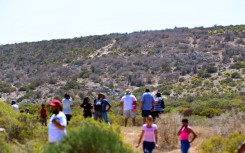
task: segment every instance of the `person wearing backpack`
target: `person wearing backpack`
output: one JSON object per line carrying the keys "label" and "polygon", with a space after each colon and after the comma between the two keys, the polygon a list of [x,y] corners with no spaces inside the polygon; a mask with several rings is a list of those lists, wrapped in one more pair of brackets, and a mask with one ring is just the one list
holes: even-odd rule
{"label": "person wearing backpack", "polygon": [[127,89],[125,94],[121,99],[120,105],[123,110],[123,112],[125,119],[125,127],[127,126],[128,118],[132,118],[132,123],[134,127],[136,124],[135,117],[136,119],[136,111],[137,113],[136,106],[136,101],[137,101],[135,96],[130,93],[132,92],[128,89]]}
{"label": "person wearing backpack", "polygon": [[155,121],[155,119],[159,117],[159,114],[163,113],[165,106],[164,101],[161,95],[162,94],[158,92],[157,94],[156,92],[156,99],[155,99],[157,103],[157,104],[153,106],[152,113],[151,114],[153,118],[153,121]]}

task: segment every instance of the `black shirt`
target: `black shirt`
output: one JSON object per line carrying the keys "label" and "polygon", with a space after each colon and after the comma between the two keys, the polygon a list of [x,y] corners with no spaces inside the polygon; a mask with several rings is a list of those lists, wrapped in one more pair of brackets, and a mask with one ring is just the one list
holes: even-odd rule
{"label": "black shirt", "polygon": [[84,103],[79,106],[82,108],[83,108],[84,115],[85,114],[89,115],[92,114],[91,108],[92,110],[93,106],[91,103]]}

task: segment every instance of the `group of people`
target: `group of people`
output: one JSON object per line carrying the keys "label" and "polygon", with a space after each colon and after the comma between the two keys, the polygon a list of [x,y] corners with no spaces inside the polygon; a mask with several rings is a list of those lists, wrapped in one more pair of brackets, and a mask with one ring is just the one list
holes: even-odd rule
{"label": "group of people", "polygon": [[[143,124],[147,123],[146,122],[146,116],[147,118],[150,114],[153,118],[153,120],[154,122],[156,118],[159,117],[159,114],[163,113],[165,106],[164,101],[161,95],[161,93],[156,93],[156,99],[150,91],[149,89],[146,89],[144,94],[142,95],[140,105],[141,115],[143,119]],[[135,127],[136,121],[135,121],[137,110],[137,100],[135,96],[133,95],[129,89],[127,89],[124,96],[121,99],[120,105],[123,110],[123,112],[125,119],[125,128],[127,125],[128,119],[131,118],[132,118],[132,123]]]}
{"label": "group of people", "polygon": [[[164,101],[160,93],[156,93],[156,99],[152,94],[149,89],[146,89],[144,94],[142,95],[140,105],[141,115],[143,119],[143,123],[142,130],[139,140],[136,146],[138,148],[143,138],[143,149],[144,153],[151,153],[154,149],[158,147],[158,142],[157,125],[153,123],[158,116],[159,118],[159,114],[163,113],[165,105],[164,106]],[[71,97],[69,94],[65,94],[63,99],[61,102],[57,97],[50,104],[52,111],[52,115],[48,127],[48,139],[49,143],[54,143],[62,141],[66,133],[66,128],[68,124],[72,117],[71,107],[73,106],[73,102]],[[80,106],[83,111],[83,116],[86,118],[90,117],[100,121],[105,121],[109,126],[110,124],[107,113],[111,109],[111,105],[106,98],[105,94],[99,93],[97,98],[91,103],[90,97],[85,97],[82,104]],[[137,100],[135,96],[131,92],[128,88],[123,96],[120,101],[120,106],[123,111],[123,113],[125,120],[125,128],[127,125],[129,118],[132,118],[132,123],[134,127],[136,125],[137,105]],[[182,126],[177,134],[180,136],[181,145],[181,149],[182,153],[187,153],[190,147],[190,143],[194,141],[197,136],[195,132],[188,126],[188,119],[182,119]],[[40,113],[42,125],[47,126],[47,115],[44,103],[42,106]],[[189,141],[189,135],[193,133],[193,137],[191,141]],[[12,106],[15,110],[16,107],[13,103]]]}

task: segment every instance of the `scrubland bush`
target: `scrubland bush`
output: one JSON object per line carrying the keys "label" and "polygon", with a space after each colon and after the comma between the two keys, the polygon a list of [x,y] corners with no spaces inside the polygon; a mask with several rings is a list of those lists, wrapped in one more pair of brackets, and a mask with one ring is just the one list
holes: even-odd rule
{"label": "scrubland bush", "polygon": [[15,88],[12,87],[11,84],[10,84],[0,81],[0,92],[9,93],[10,93],[16,90],[15,89]]}
{"label": "scrubland bush", "polygon": [[244,121],[245,117],[245,113],[243,112],[239,112],[234,111],[230,112],[224,113],[219,116],[212,118],[211,123],[212,123],[212,127],[214,135],[218,135],[225,136],[229,134],[230,133],[238,132],[245,133],[245,128],[244,130],[245,125]]}
{"label": "scrubland bush", "polygon": [[10,147],[9,144],[7,144],[5,140],[6,138],[6,134],[4,133],[0,133],[0,153],[11,153]]}
{"label": "scrubland bush", "polygon": [[232,78],[236,79],[241,78],[241,74],[238,72],[233,72],[231,75]]}
{"label": "scrubland bush", "polygon": [[212,137],[208,139],[203,141],[200,147],[199,153],[237,153],[238,149],[238,148],[242,143],[245,139],[245,134],[237,133],[231,133],[226,136],[222,136],[216,135],[218,136],[212,136]]}
{"label": "scrubland bush", "polygon": [[72,81],[68,81],[63,88],[63,89],[67,90],[74,89],[79,89],[80,87],[79,83],[75,80],[70,80]]}
{"label": "scrubland bush", "polygon": [[64,141],[58,144],[51,144],[47,146],[44,150],[44,153],[79,153],[83,152],[90,153],[112,153],[116,152],[121,153],[132,153],[134,152],[128,145],[124,144],[121,137],[120,136],[119,127],[109,126],[104,123],[98,124],[98,122],[91,120],[85,120],[81,125],[80,129],[75,131],[70,132],[65,138]]}
{"label": "scrubland bush", "polygon": [[159,139],[161,150],[167,150],[174,149],[178,147],[179,137],[178,139],[177,133],[179,129],[181,126],[181,120],[182,116],[177,113],[168,113],[170,114],[165,114],[161,115],[159,121],[157,122],[158,128]]}
{"label": "scrubland bush", "polygon": [[38,121],[36,117],[30,114],[23,113],[21,114],[12,109],[10,106],[4,103],[0,102],[0,124],[2,128],[5,128],[7,135],[7,141],[16,141],[20,143],[24,143],[28,140],[32,139],[37,136],[38,132],[36,130]]}

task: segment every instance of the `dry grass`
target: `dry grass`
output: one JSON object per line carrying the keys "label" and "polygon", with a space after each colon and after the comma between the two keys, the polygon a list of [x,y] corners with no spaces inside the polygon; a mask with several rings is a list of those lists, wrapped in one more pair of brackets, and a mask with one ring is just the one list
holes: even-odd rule
{"label": "dry grass", "polygon": [[[220,135],[224,136],[230,133],[238,132],[245,133],[245,129],[243,128],[245,125],[244,121],[245,119],[245,113],[241,112],[229,112],[216,117],[210,119],[206,118],[194,119],[190,116],[190,125],[195,132],[196,132],[198,136],[196,140],[191,144],[190,153],[197,153],[201,145],[202,141],[209,138],[214,135]],[[176,134],[181,126],[181,122],[182,116],[176,113],[169,113],[161,115],[160,119],[157,120],[159,139],[159,148],[155,150],[155,153],[180,153],[180,148],[179,139]],[[141,127],[123,127],[122,132],[124,136],[124,141],[134,147],[136,152],[142,152],[142,146],[139,148],[135,148],[136,143],[137,144],[141,130]]]}

